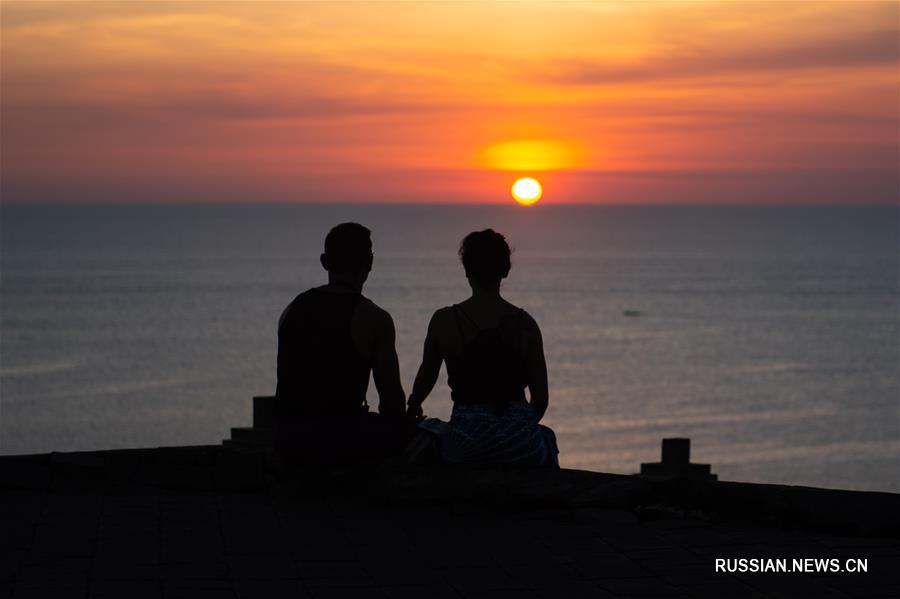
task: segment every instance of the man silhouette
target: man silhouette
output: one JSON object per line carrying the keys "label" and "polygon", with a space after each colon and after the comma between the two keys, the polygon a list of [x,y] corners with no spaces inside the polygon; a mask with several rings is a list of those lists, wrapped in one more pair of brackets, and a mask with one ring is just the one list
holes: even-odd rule
{"label": "man silhouette", "polygon": [[[405,395],[400,381],[393,320],[387,312],[362,295],[362,289],[373,264],[371,231],[356,222],[336,225],[328,234],[320,260],[328,275],[328,283],[299,294],[285,309],[279,321],[276,402],[276,449],[289,462],[327,464],[352,462],[399,452],[405,443],[404,426]],[[371,371],[379,397],[378,414],[370,413],[365,400]]]}

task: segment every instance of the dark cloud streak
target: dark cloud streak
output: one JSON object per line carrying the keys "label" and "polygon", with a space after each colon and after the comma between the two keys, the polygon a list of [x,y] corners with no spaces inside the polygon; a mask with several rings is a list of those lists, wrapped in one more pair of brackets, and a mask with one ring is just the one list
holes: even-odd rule
{"label": "dark cloud streak", "polygon": [[707,79],[766,71],[777,72],[816,69],[856,68],[897,66],[900,61],[900,29],[890,28],[857,34],[837,39],[822,39],[814,41],[782,40],[775,42],[762,38],[758,42],[743,44],[737,49],[695,45],[688,50],[681,48],[673,54],[653,56],[635,64],[601,63],[574,59],[553,65],[553,69],[540,72],[536,78],[544,82],[575,85],[603,85],[688,79]]}

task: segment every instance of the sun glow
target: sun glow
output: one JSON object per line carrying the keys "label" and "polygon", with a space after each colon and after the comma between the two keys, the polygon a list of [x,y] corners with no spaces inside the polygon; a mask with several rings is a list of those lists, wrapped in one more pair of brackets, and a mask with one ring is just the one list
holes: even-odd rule
{"label": "sun glow", "polygon": [[582,161],[581,151],[573,143],[557,140],[543,140],[530,139],[526,140],[514,140],[497,143],[483,150],[480,157],[480,163],[485,167],[499,170],[540,171],[566,169],[578,167]]}
{"label": "sun glow", "polygon": [[535,178],[526,177],[516,180],[511,189],[513,198],[519,203],[527,206],[535,203],[542,197],[542,186]]}

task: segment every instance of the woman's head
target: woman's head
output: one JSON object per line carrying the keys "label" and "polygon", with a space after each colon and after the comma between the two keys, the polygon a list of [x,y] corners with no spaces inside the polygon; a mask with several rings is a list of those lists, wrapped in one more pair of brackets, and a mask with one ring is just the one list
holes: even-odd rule
{"label": "woman's head", "polygon": [[459,255],[464,267],[467,278],[473,283],[485,289],[498,288],[501,280],[507,276],[511,267],[511,250],[504,236],[491,229],[469,233],[463,240],[460,246]]}

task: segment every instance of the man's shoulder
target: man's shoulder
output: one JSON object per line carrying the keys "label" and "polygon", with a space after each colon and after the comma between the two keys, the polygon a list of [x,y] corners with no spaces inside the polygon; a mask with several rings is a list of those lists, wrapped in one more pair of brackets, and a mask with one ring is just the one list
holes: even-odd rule
{"label": "man's shoulder", "polygon": [[379,325],[393,324],[392,318],[387,310],[379,306],[374,301],[364,297],[364,301],[360,302],[356,308],[355,317],[367,322]]}
{"label": "man's shoulder", "polygon": [[311,288],[296,295],[287,305],[282,312],[279,318],[279,327],[283,324],[288,315],[295,309],[298,304],[301,304],[317,291],[317,288]]}
{"label": "man's shoulder", "polygon": [[395,337],[395,330],[393,320],[388,312],[370,300],[366,299],[357,305],[354,311],[352,325],[353,335],[359,349],[366,357],[373,357],[368,353],[370,349],[379,347],[383,342],[388,341],[392,344]]}
{"label": "man's shoulder", "polygon": [[300,304],[316,295],[319,291],[319,288],[315,287],[306,290],[297,294],[287,305],[285,310],[288,310],[294,306]]}
{"label": "man's shoulder", "polygon": [[535,328],[539,328],[537,322],[534,318],[528,311],[523,308],[518,308],[521,315],[521,321],[526,327]]}

